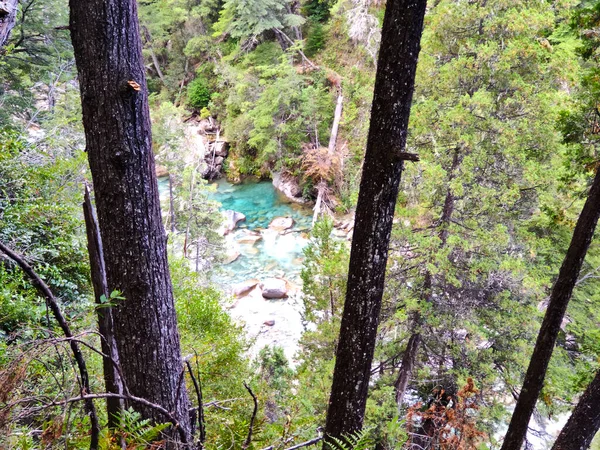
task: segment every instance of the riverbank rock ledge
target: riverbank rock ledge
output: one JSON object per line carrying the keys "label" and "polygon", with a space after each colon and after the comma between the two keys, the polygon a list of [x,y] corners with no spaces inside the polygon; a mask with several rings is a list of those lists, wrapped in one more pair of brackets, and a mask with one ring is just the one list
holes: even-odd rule
{"label": "riverbank rock ledge", "polygon": [[287,297],[287,285],[285,280],[277,278],[269,278],[262,281],[259,286],[262,292],[262,297],[269,299],[278,299]]}
{"label": "riverbank rock ledge", "polygon": [[277,173],[272,173],[273,186],[290,200],[294,202],[303,204],[308,203],[308,200],[304,199],[302,195],[302,190],[299,185],[296,179],[288,174]]}
{"label": "riverbank rock ledge", "polygon": [[268,227],[269,229],[274,230],[279,232],[283,232],[293,227],[294,225],[294,219],[291,217],[275,217],[270,223]]}
{"label": "riverbank rock ledge", "polygon": [[237,226],[239,222],[246,220],[246,216],[242,213],[231,210],[226,210],[222,213],[225,219],[225,228],[226,234],[234,230]]}

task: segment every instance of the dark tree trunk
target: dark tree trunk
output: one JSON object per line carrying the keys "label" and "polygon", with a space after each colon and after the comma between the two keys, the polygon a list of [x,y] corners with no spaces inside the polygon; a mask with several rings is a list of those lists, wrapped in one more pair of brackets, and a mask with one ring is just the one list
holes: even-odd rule
{"label": "dark tree trunk", "polygon": [[[123,395],[121,380],[118,372],[119,358],[114,336],[112,310],[107,304],[103,304],[101,299],[103,295],[108,302],[110,294],[107,285],[102,245],[95,213],[92,205],[88,185],[85,189],[83,206],[90,263],[91,277],[97,306],[98,324],[98,329],[101,336],[101,348],[103,355],[103,369],[106,392]],[[108,428],[117,429],[120,425],[119,417],[122,409],[122,398],[106,398]]]}
{"label": "dark tree trunk", "polygon": [[326,423],[326,435],[337,437],[362,429],[380,310],[392,223],[404,159],[416,159],[404,151],[418,56],[426,4],[426,0],[390,0],[387,4],[384,20],[371,116],[371,121],[356,213],[356,222],[352,244],[346,300],[342,320],[331,394]]}
{"label": "dark tree trunk", "polygon": [[590,446],[593,439],[600,427],[600,371],[599,371],[582,396],[572,413],[567,423],[561,431],[557,439],[551,450],[587,450]]}
{"label": "dark tree trunk", "polygon": [[[113,310],[114,329],[125,385],[133,396],[144,398],[165,408],[177,419],[186,436],[190,435],[189,401],[185,387],[181,387],[183,366],[170,276],[167,261],[165,232],[162,225],[154,158],[152,151],[148,98],[135,0],[70,0],[71,15],[70,26],[81,91],[83,120],[105,260],[108,289],[121,291],[124,298]],[[161,423],[165,418],[153,409],[136,404],[131,404],[145,416]]]}
{"label": "dark tree trunk", "polygon": [[402,359],[401,366],[397,379],[394,386],[395,387],[396,401],[399,410],[400,412],[405,393],[411,376],[414,370],[421,340],[421,336],[418,332],[411,335]]}
{"label": "dark tree trunk", "polygon": [[16,17],[18,6],[18,0],[7,0],[3,1],[0,1],[0,49],[5,45],[16,22]]}
{"label": "dark tree trunk", "polygon": [[600,213],[600,171],[595,177],[587,199],[575,227],[572,239],[552,290],[549,303],[537,339],[524,382],[503,443],[502,450],[520,450],[526,435],[529,421],[542,388],[546,372],[567,306],[594,233]]}

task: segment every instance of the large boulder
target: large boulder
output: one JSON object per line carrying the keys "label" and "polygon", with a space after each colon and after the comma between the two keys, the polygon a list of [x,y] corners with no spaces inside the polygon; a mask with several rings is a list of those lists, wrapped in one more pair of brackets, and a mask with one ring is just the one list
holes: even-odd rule
{"label": "large boulder", "polygon": [[237,226],[239,222],[246,220],[246,216],[242,213],[231,210],[226,210],[222,213],[225,219],[225,227],[226,233],[233,231]]}
{"label": "large boulder", "polygon": [[262,292],[262,297],[269,299],[279,299],[287,297],[287,284],[285,280],[278,278],[270,278],[262,281],[259,286]]}
{"label": "large boulder", "polygon": [[294,226],[294,219],[291,217],[277,217],[272,220],[269,225],[268,228],[275,231],[282,232],[291,228]]}
{"label": "large boulder", "polygon": [[246,295],[251,291],[261,282],[257,279],[250,279],[243,282],[237,284],[233,286],[232,292],[235,297],[242,297]]}

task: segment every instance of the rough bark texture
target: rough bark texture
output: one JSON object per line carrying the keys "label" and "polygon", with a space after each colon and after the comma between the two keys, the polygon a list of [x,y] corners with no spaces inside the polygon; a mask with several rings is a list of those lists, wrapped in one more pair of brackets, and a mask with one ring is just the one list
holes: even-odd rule
{"label": "rough bark texture", "polygon": [[11,32],[15,25],[16,21],[16,17],[18,6],[18,0],[5,0],[0,2],[0,48],[2,48],[7,42]]}
{"label": "rough bark texture", "polygon": [[600,372],[598,372],[593,380],[587,388],[572,413],[568,421],[561,431],[557,439],[551,450],[588,450],[594,437],[600,428]]}
{"label": "rough bark texture", "polygon": [[[137,14],[136,2],[132,0],[70,0],[70,26],[80,83],[83,119],[89,161],[92,174],[109,290],[120,290],[125,299],[113,309],[114,329],[125,384],[132,395],[144,398],[163,407],[175,416],[186,435],[190,434],[189,402],[185,387],[180,386],[183,367],[170,276],[167,262],[165,233],[162,224],[154,160],[151,143],[151,132],[147,92]],[[132,404],[143,416],[162,422],[164,417],[151,408]]]}
{"label": "rough bark texture", "polygon": [[[102,243],[95,213],[91,200],[88,185],[85,189],[83,206],[89,255],[92,284],[94,289],[98,320],[98,330],[101,336],[101,348],[103,355],[103,371],[106,391],[110,393],[123,394],[123,390],[118,370],[119,360],[118,353],[114,336],[112,308],[102,302],[101,297],[109,298],[110,293],[107,286],[105,266],[103,256]],[[110,397],[106,399],[108,427],[112,429],[118,428],[120,424],[119,418],[122,408],[123,401],[119,398]]]}
{"label": "rough bark texture", "polygon": [[551,295],[520,394],[503,443],[502,450],[520,450],[526,435],[529,422],[542,388],[546,372],[566,309],[596,227],[600,213],[600,171],[596,175],[585,204],[577,222],[570,245],[552,290]]}
{"label": "rough bark texture", "polygon": [[387,4],[383,26],[371,117],[371,121],[356,213],[356,222],[352,244],[346,300],[342,320],[331,394],[326,423],[326,435],[337,437],[362,429],[382,297],[392,223],[404,159],[408,157],[404,151],[418,56],[426,4],[426,0],[390,0]]}

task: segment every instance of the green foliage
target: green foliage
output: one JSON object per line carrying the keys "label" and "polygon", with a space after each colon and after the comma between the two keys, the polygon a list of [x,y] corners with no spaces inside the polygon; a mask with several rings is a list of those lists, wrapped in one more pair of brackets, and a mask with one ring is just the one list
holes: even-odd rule
{"label": "green foliage", "polygon": [[199,109],[206,108],[210,102],[211,94],[210,90],[207,86],[206,81],[200,77],[193,80],[188,86],[188,104],[195,109]]}
{"label": "green foliage", "polygon": [[366,428],[356,432],[343,437],[344,438],[328,437],[325,446],[328,450],[367,450],[373,446],[373,442],[369,435],[370,430]]}
{"label": "green foliage", "polygon": [[123,438],[128,449],[136,450],[140,450],[152,447],[154,442],[160,439],[161,432],[170,427],[170,423],[157,424],[153,425],[149,419],[142,419],[141,415],[131,408],[123,410],[120,416],[121,429],[113,433],[107,432],[106,436],[102,439],[100,448],[103,450],[114,450],[121,447],[115,444]]}
{"label": "green foliage", "polygon": [[266,31],[274,29],[282,29],[288,27],[300,26],[304,23],[304,19],[300,16],[291,12],[290,7],[290,0],[225,0],[223,7],[220,13],[220,19],[215,25],[215,35],[226,33],[232,37],[246,39],[251,37],[255,38]]}

